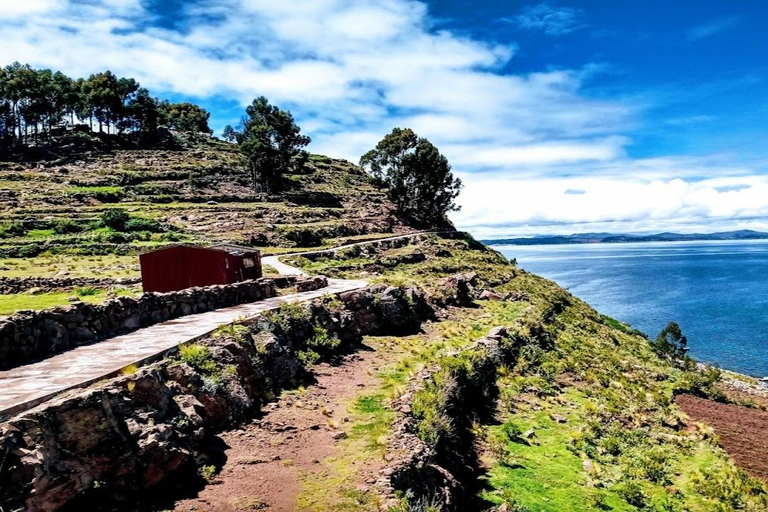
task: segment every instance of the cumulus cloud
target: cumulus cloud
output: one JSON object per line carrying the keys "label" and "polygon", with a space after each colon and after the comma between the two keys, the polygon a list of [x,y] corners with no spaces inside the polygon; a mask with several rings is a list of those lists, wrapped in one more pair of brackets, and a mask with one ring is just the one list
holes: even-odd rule
{"label": "cumulus cloud", "polygon": [[[173,16],[173,27],[161,22],[162,17],[141,0],[0,0],[0,29],[7,44],[0,46],[0,65],[18,61],[61,70],[77,77],[107,69],[137,79],[156,94],[187,98],[215,105],[218,98],[231,98],[243,106],[261,94],[282,107],[291,109],[305,131],[313,137],[312,151],[355,160],[395,126],[409,126],[439,145],[467,186],[459,200],[464,209],[453,218],[458,226],[484,235],[559,230],[570,223],[576,226],[623,223],[639,227],[699,219],[758,218],[767,214],[759,203],[767,185],[751,166],[730,163],[727,155],[702,160],[673,157],[637,160],[630,158],[631,134],[644,107],[628,99],[605,98],[585,91],[590,77],[603,71],[600,65],[514,74],[506,71],[515,58],[516,46],[479,40],[435,28],[425,3],[411,0],[220,0],[216,2],[184,2]],[[554,7],[545,3],[525,9],[515,21],[522,27],[560,36],[583,26],[580,10]],[[669,121],[680,125],[705,121],[692,118]],[[219,125],[238,121],[213,114]]]}

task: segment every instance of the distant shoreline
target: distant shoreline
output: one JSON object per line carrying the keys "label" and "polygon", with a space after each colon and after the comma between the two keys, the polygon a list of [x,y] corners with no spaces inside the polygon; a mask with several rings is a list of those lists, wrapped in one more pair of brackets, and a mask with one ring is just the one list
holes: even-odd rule
{"label": "distant shoreline", "polygon": [[587,233],[568,235],[539,236],[528,237],[480,240],[487,245],[566,245],[589,244],[627,243],[697,241],[730,241],[753,240],[768,240],[768,233],[749,230],[741,230],[739,231],[722,232],[707,234],[699,234],[661,233],[657,234],[643,235],[600,233]]}

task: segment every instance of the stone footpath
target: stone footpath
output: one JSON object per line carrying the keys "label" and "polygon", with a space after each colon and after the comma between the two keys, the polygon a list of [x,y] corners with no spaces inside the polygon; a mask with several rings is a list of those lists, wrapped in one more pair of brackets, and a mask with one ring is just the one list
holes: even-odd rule
{"label": "stone footpath", "polygon": [[177,348],[179,344],[192,341],[206,336],[221,326],[256,316],[266,311],[277,309],[283,304],[291,302],[304,302],[332,293],[336,294],[365,287],[367,283],[363,281],[343,280],[329,280],[329,287],[317,290],[270,298],[257,302],[220,309],[206,313],[188,316],[162,323],[91,345],[82,346],[36,363],[0,372],[0,420],[4,420],[13,415],[33,407],[67,390],[83,387],[118,373],[124,367],[135,364],[139,366],[161,358]]}
{"label": "stone footpath", "polygon": [[[277,309],[284,303],[308,301],[329,294],[338,294],[367,287],[368,282],[356,280],[329,279],[327,287],[220,309],[214,311],[178,318],[91,345],[82,346],[36,363],[0,372],[0,421],[40,404],[66,391],[76,388],[81,388],[114,375],[127,366],[144,364],[160,359],[176,349],[178,345],[205,337],[221,326],[251,318],[267,311]],[[262,264],[273,266],[281,275],[298,276],[307,276],[300,270],[280,262],[277,256],[262,258]],[[336,250],[386,241],[411,238],[428,232],[418,232],[372,241],[361,242],[328,250],[315,251],[303,254],[330,253]]]}

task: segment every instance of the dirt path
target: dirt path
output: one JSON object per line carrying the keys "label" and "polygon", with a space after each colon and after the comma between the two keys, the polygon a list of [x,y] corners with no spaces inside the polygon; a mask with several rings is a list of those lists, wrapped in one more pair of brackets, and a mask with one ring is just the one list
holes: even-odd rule
{"label": "dirt path", "polygon": [[[324,472],[333,471],[326,459],[339,452],[339,442],[346,436],[345,427],[349,414],[346,406],[359,394],[378,385],[377,371],[380,365],[393,356],[374,351],[365,351],[350,355],[340,366],[319,365],[315,372],[317,383],[301,392],[284,393],[278,401],[266,406],[263,417],[238,429],[224,433],[220,436],[229,447],[225,453],[227,461],[218,476],[194,498],[177,502],[174,511],[239,511],[262,510],[273,512],[301,510],[297,499],[301,491],[301,476],[308,478],[322,478]],[[361,489],[376,476],[378,466],[365,466],[365,472],[353,486]]]}
{"label": "dirt path", "polygon": [[736,405],[725,404],[699,398],[689,395],[680,395],[675,400],[679,407],[694,420],[704,422],[713,427],[720,440],[720,444],[739,466],[755,477],[768,482],[768,429],[768,412]]}

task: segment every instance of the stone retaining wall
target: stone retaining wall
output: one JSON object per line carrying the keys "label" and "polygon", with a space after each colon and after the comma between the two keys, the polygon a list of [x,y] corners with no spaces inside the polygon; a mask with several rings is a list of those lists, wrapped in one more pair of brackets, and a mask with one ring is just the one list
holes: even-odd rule
{"label": "stone retaining wall", "polygon": [[170,293],[145,293],[136,298],[122,297],[109,300],[97,305],[80,302],[36,312],[24,311],[0,320],[0,370],[5,370],[85,344],[183,316],[211,311],[217,309],[256,301],[276,295],[276,287],[273,279],[262,279],[232,284],[189,289]]}
{"label": "stone retaining wall", "polygon": [[[196,342],[206,348],[204,369],[171,358],[155,363],[131,375],[120,376],[74,394],[64,395],[0,424],[0,507],[7,511],[52,512],[58,510],[112,510],[111,504],[121,503],[126,509],[144,498],[151,503],[135,507],[143,511],[163,508],[179,497],[175,484],[183,482],[184,497],[207,483],[199,476],[199,467],[224,460],[220,451],[225,445],[216,434],[249,420],[281,389],[297,385],[306,370],[297,354],[301,344],[315,334],[314,326],[325,329],[330,335],[344,341],[348,352],[360,348],[363,334],[390,335],[401,331],[400,318],[414,318],[427,311],[421,291],[377,286],[339,296],[342,306],[323,298],[304,306],[310,317],[308,333],[285,335],[269,324],[269,316],[237,332],[226,332]],[[210,386],[212,367],[217,377],[216,385]],[[372,301],[378,307],[366,309]]]}
{"label": "stone retaining wall", "polygon": [[115,286],[129,286],[141,283],[141,277],[127,278],[90,278],[80,277],[66,278],[30,277],[0,277],[0,295],[24,293],[33,290],[42,293],[56,291],[74,290],[74,288],[91,286],[97,288],[107,288]]}

